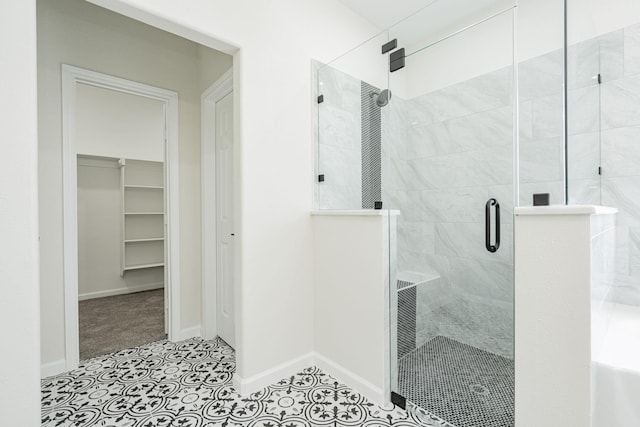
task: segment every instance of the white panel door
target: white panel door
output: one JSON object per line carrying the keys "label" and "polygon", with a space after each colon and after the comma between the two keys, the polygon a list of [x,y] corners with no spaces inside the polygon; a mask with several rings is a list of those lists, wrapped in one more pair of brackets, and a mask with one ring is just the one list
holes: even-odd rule
{"label": "white panel door", "polygon": [[232,93],[230,93],[216,102],[215,115],[216,171],[217,237],[217,313],[218,335],[231,346],[235,348],[234,302],[233,257],[234,250],[233,245],[234,234],[233,213],[233,114]]}

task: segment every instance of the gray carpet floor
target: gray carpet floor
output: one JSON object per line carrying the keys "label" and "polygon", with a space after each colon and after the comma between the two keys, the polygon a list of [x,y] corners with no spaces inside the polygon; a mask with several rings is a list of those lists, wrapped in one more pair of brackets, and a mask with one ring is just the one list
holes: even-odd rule
{"label": "gray carpet floor", "polygon": [[164,332],[164,289],[150,291],[79,301],[80,360],[84,360],[127,348],[135,347],[167,338]]}

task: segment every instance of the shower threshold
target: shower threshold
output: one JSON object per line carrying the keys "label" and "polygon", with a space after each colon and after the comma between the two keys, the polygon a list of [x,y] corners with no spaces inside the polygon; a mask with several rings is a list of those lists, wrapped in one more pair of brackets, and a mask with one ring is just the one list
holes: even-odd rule
{"label": "shower threshold", "polygon": [[436,336],[398,361],[398,385],[400,394],[416,405],[458,427],[512,427],[514,423],[514,364],[513,360],[473,347],[444,336]]}

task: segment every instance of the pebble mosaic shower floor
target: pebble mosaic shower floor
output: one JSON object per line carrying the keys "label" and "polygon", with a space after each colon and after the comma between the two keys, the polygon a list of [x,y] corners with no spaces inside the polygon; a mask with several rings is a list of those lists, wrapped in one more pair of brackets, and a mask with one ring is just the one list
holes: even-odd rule
{"label": "pebble mosaic shower floor", "polygon": [[514,360],[493,354],[443,336],[437,336],[399,360],[398,368],[399,390],[402,395],[416,404],[460,427],[512,427],[514,423]]}
{"label": "pebble mosaic shower floor", "polygon": [[427,426],[454,427],[420,408],[411,407],[406,411],[393,407],[385,408],[379,407],[317,368],[312,367],[248,396],[242,397],[232,388],[231,381],[235,368],[234,350],[221,340],[205,341],[198,338],[180,342],[161,341],[84,361],[78,369],[42,380],[42,425],[46,426],[181,427],[245,426],[262,427],[363,426]]}

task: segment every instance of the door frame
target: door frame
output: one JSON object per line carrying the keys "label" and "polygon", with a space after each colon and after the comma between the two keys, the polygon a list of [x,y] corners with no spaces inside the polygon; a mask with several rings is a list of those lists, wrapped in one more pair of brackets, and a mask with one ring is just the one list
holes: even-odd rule
{"label": "door frame", "polygon": [[178,93],[160,88],[69,65],[62,64],[61,72],[62,76],[63,196],[63,235],[64,293],[65,367],[67,371],[77,368],[79,361],[78,267],[77,172],[77,146],[76,123],[77,114],[76,95],[77,84],[84,84],[134,95],[155,99],[164,103],[165,119],[165,168],[164,172],[165,186],[165,290],[168,300],[168,339],[172,341],[180,339],[180,257],[179,244],[180,240],[179,221],[179,168]]}
{"label": "door frame", "polygon": [[229,94],[233,92],[233,66],[201,94],[201,198],[202,202],[201,209],[202,241],[202,338],[207,339],[214,339],[218,334],[218,294],[217,271],[217,229],[216,156],[215,120],[210,119],[215,116],[217,102]]}

